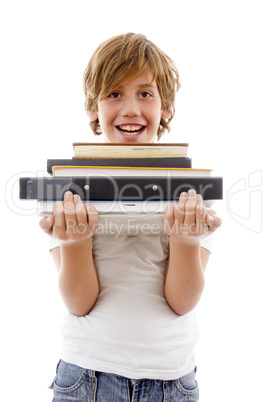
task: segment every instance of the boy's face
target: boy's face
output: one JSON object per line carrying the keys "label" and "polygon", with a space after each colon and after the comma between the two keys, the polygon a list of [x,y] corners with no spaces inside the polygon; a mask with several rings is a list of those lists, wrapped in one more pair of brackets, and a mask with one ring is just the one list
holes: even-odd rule
{"label": "boy's face", "polygon": [[148,71],[137,77],[126,82],[118,87],[106,98],[98,102],[98,112],[91,112],[90,116],[92,121],[98,118],[106,142],[113,143],[153,143],[156,137],[161,118],[167,119],[171,116],[170,112],[162,110],[161,101],[156,82],[152,80],[152,73]]}

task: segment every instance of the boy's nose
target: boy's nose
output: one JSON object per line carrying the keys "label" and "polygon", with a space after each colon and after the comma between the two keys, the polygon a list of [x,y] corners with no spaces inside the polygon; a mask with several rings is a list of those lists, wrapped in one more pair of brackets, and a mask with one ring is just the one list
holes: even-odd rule
{"label": "boy's nose", "polygon": [[140,109],[138,101],[139,100],[133,97],[128,97],[130,98],[126,98],[123,103],[121,112],[123,116],[130,116],[128,117],[139,116],[140,114]]}

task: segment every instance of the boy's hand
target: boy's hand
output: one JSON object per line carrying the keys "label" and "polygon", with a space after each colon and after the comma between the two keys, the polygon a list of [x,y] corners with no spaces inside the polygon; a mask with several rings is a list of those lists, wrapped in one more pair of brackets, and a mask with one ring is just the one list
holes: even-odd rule
{"label": "boy's hand", "polygon": [[216,216],[207,214],[206,206],[201,195],[196,193],[192,188],[188,193],[184,192],[180,195],[179,202],[173,205],[173,204],[168,205],[165,211],[164,218],[165,231],[171,238],[180,242],[193,243],[215,231],[222,223],[220,218]]}
{"label": "boy's hand", "polygon": [[53,215],[42,219],[39,223],[44,232],[59,240],[67,242],[75,242],[82,241],[93,236],[97,228],[98,222],[98,214],[94,206],[82,202],[79,195],[73,195],[69,190],[64,195],[64,202],[55,202]]}

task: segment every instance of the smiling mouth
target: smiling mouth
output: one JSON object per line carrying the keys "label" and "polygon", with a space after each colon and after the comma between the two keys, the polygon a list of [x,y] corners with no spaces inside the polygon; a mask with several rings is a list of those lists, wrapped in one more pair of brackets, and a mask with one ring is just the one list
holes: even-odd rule
{"label": "smiling mouth", "polygon": [[145,126],[137,125],[118,125],[120,126],[116,126],[116,127],[119,131],[125,135],[132,136],[136,135],[142,132],[145,128]]}

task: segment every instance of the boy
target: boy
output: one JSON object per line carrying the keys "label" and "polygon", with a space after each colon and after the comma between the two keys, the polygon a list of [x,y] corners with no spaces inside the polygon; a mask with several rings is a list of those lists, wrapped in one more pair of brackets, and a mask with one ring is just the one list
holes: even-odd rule
{"label": "boy", "polygon": [[[54,391],[54,401],[76,400],[81,401],[194,401],[198,401],[198,388],[195,377],[194,347],[198,337],[193,310],[200,298],[204,287],[204,272],[209,256],[210,242],[206,235],[218,228],[222,222],[219,218],[208,215],[202,197],[190,189],[187,193],[182,193],[176,206],[172,204],[165,210],[166,235],[152,236],[123,236],[119,238],[94,236],[97,226],[98,216],[94,206],[83,204],[78,195],[66,192],[63,203],[56,203],[53,216],[40,221],[41,228],[53,237],[52,254],[59,273],[59,288],[69,312],[61,329],[64,341],[56,377],[51,387]],[[174,114],[175,95],[180,86],[178,72],[173,61],[144,36],[130,33],[112,38],[101,44],[90,60],[84,75],[85,105],[94,134],[103,135],[107,143],[122,143],[127,144],[152,143],[170,128],[169,123]]]}

